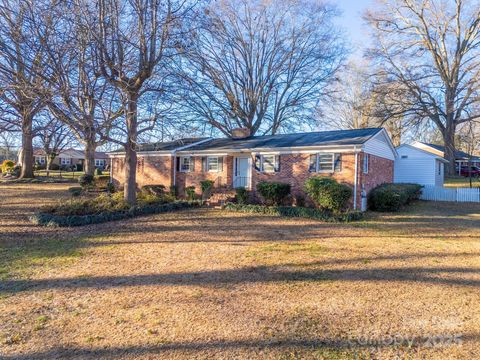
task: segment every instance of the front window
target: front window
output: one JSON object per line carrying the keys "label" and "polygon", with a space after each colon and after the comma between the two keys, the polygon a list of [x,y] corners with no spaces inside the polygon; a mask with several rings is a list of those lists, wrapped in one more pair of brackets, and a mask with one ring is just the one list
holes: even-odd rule
{"label": "front window", "polygon": [[262,171],[265,172],[275,172],[275,167],[276,169],[275,162],[275,155],[263,155],[262,158]]}
{"label": "front window", "polygon": [[62,158],[60,159],[61,161],[61,165],[70,165],[70,158]]}
{"label": "front window", "polygon": [[207,157],[207,171],[212,172],[218,172],[219,170],[219,158],[217,157]]}
{"label": "front window", "polygon": [[334,170],[334,154],[328,153],[330,154],[319,154],[318,157],[318,172],[333,172]]}
{"label": "front window", "polygon": [[338,172],[342,171],[342,155],[338,153],[319,153],[310,155],[309,172],[323,172],[325,173]]}
{"label": "front window", "polygon": [[193,158],[191,157],[181,157],[180,160],[180,171],[183,172],[189,172],[193,171]]}
{"label": "front window", "polygon": [[103,167],[104,165],[104,160],[102,159],[95,159],[95,166],[98,167]]}

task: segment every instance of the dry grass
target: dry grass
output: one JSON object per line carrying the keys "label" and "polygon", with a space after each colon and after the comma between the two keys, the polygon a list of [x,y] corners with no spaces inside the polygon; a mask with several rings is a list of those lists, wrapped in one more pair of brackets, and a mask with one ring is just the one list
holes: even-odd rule
{"label": "dry grass", "polygon": [[66,358],[82,359],[233,358],[317,359],[392,358],[471,359],[480,358],[480,205],[421,202],[407,212],[372,216],[364,222],[345,225],[203,210],[158,215],[74,229],[51,229],[32,226],[27,221],[28,214],[42,204],[66,195],[67,184],[11,184],[1,185],[0,232],[0,358],[43,359]]}
{"label": "dry grass", "polygon": [[[446,178],[444,182],[444,187],[450,187],[469,188],[470,186],[470,178],[466,177],[459,177],[457,178]],[[476,177],[472,179],[472,187],[480,187],[480,178]]]}

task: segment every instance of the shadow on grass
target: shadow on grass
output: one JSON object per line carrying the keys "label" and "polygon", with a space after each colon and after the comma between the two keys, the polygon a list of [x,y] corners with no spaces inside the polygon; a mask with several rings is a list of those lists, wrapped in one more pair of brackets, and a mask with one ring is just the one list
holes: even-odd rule
{"label": "shadow on grass", "polygon": [[400,342],[399,337],[394,339],[390,337],[365,339],[334,339],[324,338],[290,339],[271,339],[265,340],[261,339],[247,340],[222,340],[203,342],[177,342],[155,345],[142,345],[122,347],[99,347],[95,348],[75,347],[56,347],[45,351],[31,352],[26,354],[2,357],[6,360],[19,359],[17,360],[72,358],[92,359],[105,358],[116,358],[127,356],[162,355],[162,353],[183,352],[193,356],[200,351],[214,351],[218,355],[219,351],[240,350],[274,350],[285,351],[291,354],[292,350],[301,351],[318,355],[328,355],[328,358],[358,359],[358,352],[366,351],[370,353],[373,348],[381,349],[388,348],[403,349],[406,353],[412,348],[432,348],[432,342],[445,338],[450,342],[442,346],[457,346],[464,342],[474,341],[480,338],[479,334],[462,334],[457,338],[450,339],[451,334],[434,334],[430,336],[421,337],[409,336],[402,336]]}
{"label": "shadow on grass", "polygon": [[252,283],[326,281],[338,281],[355,282],[359,281],[378,282],[397,282],[424,283],[434,285],[448,285],[470,287],[480,287],[480,278],[476,279],[461,277],[480,275],[480,268],[464,267],[402,267],[394,268],[382,267],[339,269],[326,269],[312,268],[309,263],[286,266],[255,266],[237,269],[155,274],[147,274],[120,276],[103,276],[24,280],[4,280],[0,285],[0,293],[11,294],[26,291],[38,291],[54,289],[79,289],[86,288],[101,289],[146,286],[220,286]]}

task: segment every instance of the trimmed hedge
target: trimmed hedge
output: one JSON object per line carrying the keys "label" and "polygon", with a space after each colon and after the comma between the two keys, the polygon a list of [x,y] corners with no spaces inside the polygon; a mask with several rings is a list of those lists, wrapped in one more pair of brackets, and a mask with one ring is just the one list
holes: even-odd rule
{"label": "trimmed hedge", "polygon": [[346,209],[349,201],[352,196],[353,192],[349,186],[339,183],[334,179],[330,177],[315,176],[306,180],[304,186],[305,191],[318,207],[331,211],[335,213],[339,213]]}
{"label": "trimmed hedge", "polygon": [[226,210],[249,213],[258,213],[270,215],[300,218],[308,218],[320,220],[328,222],[346,222],[357,221],[363,219],[363,213],[359,211],[351,211],[334,215],[331,213],[317,209],[301,207],[279,206],[248,205],[228,203],[224,206]]}
{"label": "trimmed hedge", "polygon": [[130,218],[138,216],[169,212],[194,206],[199,204],[192,202],[175,202],[173,203],[139,206],[135,206],[127,210],[88,215],[80,215],[64,216],[47,213],[37,213],[29,218],[30,220],[37,225],[65,227],[83,226],[83,225],[104,223],[105,222]]}
{"label": "trimmed hedge", "polygon": [[417,184],[398,183],[400,184],[383,184],[376,187],[369,193],[368,200],[369,208],[374,211],[387,212],[400,210],[404,206],[409,204],[413,201],[420,198],[422,186]]}
{"label": "trimmed hedge", "polygon": [[290,194],[291,188],[290,184],[277,182],[271,182],[263,181],[257,184],[257,190],[264,199],[267,204],[279,205],[283,203]]}

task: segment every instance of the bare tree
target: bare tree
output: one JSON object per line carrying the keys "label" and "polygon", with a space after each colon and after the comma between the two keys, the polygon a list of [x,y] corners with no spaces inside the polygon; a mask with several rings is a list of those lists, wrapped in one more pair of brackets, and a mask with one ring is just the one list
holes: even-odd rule
{"label": "bare tree", "polygon": [[383,94],[395,91],[389,83],[389,91],[377,88],[379,85],[372,75],[371,65],[365,62],[361,63],[357,61],[348,64],[343,70],[337,81],[330,88],[330,96],[326,100],[322,102],[318,109],[317,120],[319,124],[324,127],[336,129],[354,129],[384,126],[389,133],[395,146],[399,146],[401,142],[401,136],[405,129],[403,118],[402,116],[391,116],[388,100],[384,98]]}
{"label": "bare tree", "polygon": [[[402,115],[419,124],[425,121],[433,122],[442,134],[445,147],[445,157],[449,162],[446,173],[453,174],[455,163],[455,136],[458,125],[480,118],[480,114],[475,106],[479,99],[480,77],[480,3],[466,0],[445,1],[435,0],[381,0],[373,11],[367,13],[366,18],[373,31],[374,38],[372,42],[374,46],[369,52],[369,56],[376,61],[378,66],[382,69],[380,78],[389,83],[396,84],[397,93],[384,92],[384,96],[392,106],[391,116]],[[402,92],[403,96],[398,97],[398,92]]]}
{"label": "bare tree", "polygon": [[35,36],[35,30],[40,15],[45,9],[45,5],[38,2],[32,2],[24,0],[1,0],[0,5],[0,106],[2,110],[2,116],[0,120],[0,129],[4,131],[21,130],[22,138],[22,149],[19,161],[22,165],[20,177],[25,178],[33,178],[33,149],[32,140],[34,135],[33,120],[36,114],[44,107],[43,96],[45,85],[41,75],[45,65],[45,55]]}
{"label": "bare tree", "polygon": [[161,86],[151,83],[154,79],[158,79],[170,56],[175,54],[173,36],[188,8],[185,1],[167,0],[99,0],[97,4],[98,8],[98,16],[95,20],[98,24],[95,28],[96,53],[102,76],[119,91],[119,95],[124,111],[124,128],[127,134],[125,141],[114,140],[125,147],[125,180],[124,192],[125,200],[130,203],[136,203],[136,187],[137,139],[140,133],[153,129],[156,118],[151,116],[144,118],[139,115],[139,101],[145,93],[154,89],[161,92]]}
{"label": "bare tree", "polygon": [[62,150],[63,150],[73,142],[73,136],[69,128],[64,123],[59,121],[48,112],[44,112],[42,117],[44,124],[37,132],[36,141],[45,154],[46,158],[46,163],[47,177],[52,163]]}
{"label": "bare tree", "polygon": [[95,42],[88,22],[96,15],[91,12],[88,1],[80,0],[68,3],[58,3],[55,9],[58,16],[62,21],[57,22],[56,30],[38,34],[46,51],[49,62],[48,72],[45,76],[49,84],[49,96],[45,99],[49,109],[56,117],[70,128],[79,143],[83,144],[85,149],[85,173],[93,175],[95,168],[95,161],[94,156],[97,147],[103,145],[108,137],[115,120],[122,115],[122,110],[116,98],[118,92],[102,77],[101,68],[95,56]]}
{"label": "bare tree", "polygon": [[314,108],[345,57],[345,50],[332,21],[336,13],[335,8],[318,1],[306,1],[221,0],[213,2],[199,13],[196,28],[190,41],[183,44],[185,53],[179,66],[183,82],[179,103],[181,108],[186,109],[185,116],[196,121],[203,121],[229,137],[235,128],[247,128],[251,135],[258,132],[275,134],[282,129],[300,127],[313,120]]}

